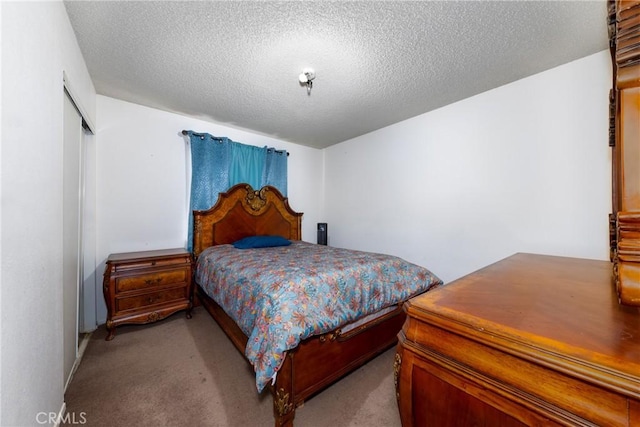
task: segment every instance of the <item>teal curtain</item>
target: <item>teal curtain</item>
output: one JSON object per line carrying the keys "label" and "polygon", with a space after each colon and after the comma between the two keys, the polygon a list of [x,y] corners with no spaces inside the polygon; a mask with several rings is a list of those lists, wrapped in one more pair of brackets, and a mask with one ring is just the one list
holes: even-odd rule
{"label": "teal curtain", "polygon": [[229,186],[229,165],[231,161],[231,144],[229,138],[217,138],[207,134],[196,134],[190,131],[186,134],[190,137],[191,161],[192,175],[191,183],[188,231],[188,250],[191,251],[193,247],[193,211],[208,209],[216,202],[219,193],[225,191]]}
{"label": "teal curtain", "polygon": [[239,183],[248,183],[255,189],[259,189],[266,185],[275,186],[286,198],[287,194],[287,161],[288,153],[273,148],[259,147],[239,143],[224,137],[216,137],[206,133],[196,133],[192,131],[182,132],[189,136],[192,173],[190,195],[190,208],[187,245],[190,252],[193,248],[193,210],[206,210],[214,205],[220,192],[224,192],[232,186]]}
{"label": "teal curtain", "polygon": [[231,161],[229,167],[229,187],[239,183],[249,183],[254,189],[258,189],[262,187],[264,171],[266,162],[266,157],[267,149],[243,144],[234,143],[231,152]]}
{"label": "teal curtain", "polygon": [[270,185],[278,188],[285,197],[287,196],[287,168],[288,152],[265,147],[266,152],[265,157],[265,165],[262,178],[262,185]]}

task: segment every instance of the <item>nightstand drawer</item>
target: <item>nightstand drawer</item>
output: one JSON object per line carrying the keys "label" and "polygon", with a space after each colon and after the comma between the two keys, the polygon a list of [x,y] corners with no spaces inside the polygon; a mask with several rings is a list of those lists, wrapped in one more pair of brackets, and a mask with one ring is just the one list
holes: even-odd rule
{"label": "nightstand drawer", "polygon": [[170,266],[174,266],[177,264],[181,264],[183,265],[190,264],[190,260],[186,258],[182,257],[183,258],[167,258],[145,259],[134,260],[115,265],[115,272],[125,272],[131,270],[138,270],[148,268],[152,268]]}
{"label": "nightstand drawer", "polygon": [[184,287],[175,288],[157,292],[143,294],[141,295],[123,298],[116,298],[116,311],[118,312],[156,305],[179,300],[189,301],[188,289],[185,285]]}
{"label": "nightstand drawer", "polygon": [[188,283],[191,272],[189,268],[178,268],[180,269],[167,270],[159,272],[152,272],[145,274],[127,276],[116,279],[116,292],[118,293],[135,290],[159,287],[168,286],[173,284]]}

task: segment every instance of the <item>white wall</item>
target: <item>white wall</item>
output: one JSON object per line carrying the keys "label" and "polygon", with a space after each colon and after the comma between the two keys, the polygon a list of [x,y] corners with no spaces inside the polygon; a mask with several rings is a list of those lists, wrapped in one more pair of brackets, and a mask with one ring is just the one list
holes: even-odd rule
{"label": "white wall", "polygon": [[20,426],[37,425],[38,413],[60,413],[63,403],[62,269],[62,187],[63,71],[65,71],[90,118],[95,121],[95,92],[62,2],[2,2],[1,25],[2,39],[2,135],[1,194],[2,198],[1,271],[1,367],[0,426]]}
{"label": "white wall", "polygon": [[[108,97],[97,96],[97,109],[99,117],[97,135],[97,249],[98,269],[95,276],[100,281],[106,259],[110,253],[160,249],[186,246],[188,214],[188,171],[190,167],[190,153],[182,129],[228,137],[234,141],[257,146],[271,146],[289,151],[288,168],[288,196],[290,205],[295,211],[303,212],[303,240],[315,242],[316,223],[320,221],[322,186],[322,151],[285,142],[221,125],[134,104]],[[107,316],[104,302],[99,300],[98,322],[103,324]]]}
{"label": "white wall", "polygon": [[611,210],[611,154],[608,145],[608,92],[611,85],[611,68],[608,50],[599,53],[325,149],[325,211],[329,226],[329,243],[338,246],[391,253],[429,268],[447,282],[517,252],[528,252],[608,260],[608,214]]}

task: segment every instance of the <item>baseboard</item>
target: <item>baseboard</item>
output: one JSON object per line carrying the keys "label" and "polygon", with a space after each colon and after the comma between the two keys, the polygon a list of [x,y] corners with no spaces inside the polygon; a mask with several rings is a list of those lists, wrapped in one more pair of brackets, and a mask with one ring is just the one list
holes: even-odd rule
{"label": "baseboard", "polygon": [[71,382],[75,373],[79,366],[85,351],[87,347],[93,332],[87,332],[89,333],[84,333],[78,347],[78,354],[75,361],[68,378],[65,384],[64,391],[66,394],[67,389]]}
{"label": "baseboard", "polygon": [[78,359],[81,359],[87,347],[93,332],[94,331],[90,332],[84,333],[83,337],[79,345],[78,352]]}

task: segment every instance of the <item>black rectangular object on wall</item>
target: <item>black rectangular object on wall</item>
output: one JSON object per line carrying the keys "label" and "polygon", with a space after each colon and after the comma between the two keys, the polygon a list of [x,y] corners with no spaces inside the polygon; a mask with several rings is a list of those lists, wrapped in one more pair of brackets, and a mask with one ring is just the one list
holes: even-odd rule
{"label": "black rectangular object on wall", "polygon": [[326,223],[318,223],[317,226],[317,243],[323,245],[327,245],[328,228],[328,224]]}

